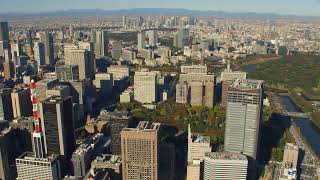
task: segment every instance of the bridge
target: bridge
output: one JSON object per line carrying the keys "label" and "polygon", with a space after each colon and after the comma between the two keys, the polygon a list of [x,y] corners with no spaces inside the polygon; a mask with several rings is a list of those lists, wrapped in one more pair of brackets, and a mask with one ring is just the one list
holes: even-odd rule
{"label": "bridge", "polygon": [[294,112],[282,111],[281,115],[293,117],[300,118],[311,118],[311,113]]}

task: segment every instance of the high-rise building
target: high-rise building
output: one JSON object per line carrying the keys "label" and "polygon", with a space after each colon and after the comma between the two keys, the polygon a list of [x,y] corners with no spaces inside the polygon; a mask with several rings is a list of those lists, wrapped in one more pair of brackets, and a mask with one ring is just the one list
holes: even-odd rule
{"label": "high-rise building", "polygon": [[17,173],[18,175],[17,180],[26,180],[37,179],[56,180],[60,180],[61,178],[61,172],[60,163],[57,155],[52,155],[46,158],[38,158],[34,157],[32,153],[25,153],[20,156],[20,157],[16,159]]}
{"label": "high-rise building", "polygon": [[65,65],[64,63],[60,63],[58,62],[55,67],[55,69],[56,75],[58,80],[59,78],[59,81],[67,81],[71,80],[75,81],[79,80],[79,70],[78,65]]}
{"label": "high-rise building", "polygon": [[22,54],[22,49],[20,44],[18,43],[11,43],[11,54],[12,60],[14,64],[15,67],[20,64],[18,64],[18,59]]}
{"label": "high-rise building", "polygon": [[157,101],[157,75],[158,73],[153,71],[149,72],[150,71],[136,71],[134,77],[134,99],[139,102],[144,103],[152,103]]}
{"label": "high-rise building", "polygon": [[180,82],[176,84],[176,103],[183,104],[187,104],[188,102],[188,88],[189,90],[187,82]]}
{"label": "high-rise building", "polygon": [[108,55],[108,48],[109,40],[109,36],[107,31],[96,31],[95,47],[94,48],[95,52],[95,56],[97,57],[106,56]]}
{"label": "high-rise building", "polygon": [[257,80],[249,80],[235,80],[230,86],[228,90],[228,94],[226,122],[225,141],[224,147],[227,152],[242,153],[249,156],[254,159],[256,159],[258,142],[259,133],[259,129],[262,111],[263,93],[263,81]]}
{"label": "high-rise building", "polygon": [[104,94],[111,94],[113,90],[113,78],[112,74],[108,73],[98,73],[96,74],[95,75],[95,80],[93,81],[93,85],[94,84],[96,88],[100,89],[100,91]]}
{"label": "high-rise building", "polygon": [[121,155],[121,139],[120,135],[122,130],[125,128],[129,127],[130,119],[131,121],[131,116],[129,113],[129,112],[124,111],[108,112],[104,112],[102,111],[98,119],[102,119],[108,122],[111,138],[111,153],[115,155]]}
{"label": "high-rise building", "polygon": [[4,120],[8,121],[13,119],[13,115],[12,104],[11,95],[12,89],[6,88],[2,89],[0,89],[0,120]]}
{"label": "high-rise building", "polygon": [[6,61],[3,63],[4,69],[4,79],[8,80],[14,78],[15,74],[15,72],[14,63],[10,60],[11,61]]}
{"label": "high-rise building", "polygon": [[4,41],[0,41],[0,57],[4,57],[4,51],[5,49],[4,45]]}
{"label": "high-rise building", "polygon": [[127,25],[127,18],[128,17],[124,16],[122,18],[122,23],[123,27],[126,27]]}
{"label": "high-rise building", "polygon": [[9,29],[8,22],[0,22],[0,41],[3,41],[4,46],[5,50],[7,48],[9,48],[10,41],[9,34]]}
{"label": "high-rise building", "polygon": [[30,29],[26,31],[26,42],[32,46],[33,42],[32,35],[32,29],[31,31]]}
{"label": "high-rise building", "polygon": [[138,41],[138,49],[141,49],[146,48],[146,36],[145,31],[141,31],[143,32],[138,33],[137,37]]}
{"label": "high-rise building", "polygon": [[65,64],[68,65],[78,65],[79,73],[79,79],[82,80],[86,79],[87,78],[92,79],[95,71],[94,62],[94,55],[92,51],[83,50],[75,49],[66,49],[65,52]]}
{"label": "high-rise building", "polygon": [[73,122],[73,105],[72,98],[68,97],[62,98],[58,96],[53,96],[41,102],[40,107],[40,114],[42,127],[44,138],[45,150],[46,154],[53,154],[62,155],[70,159],[75,147],[75,142]]}
{"label": "high-rise building", "polygon": [[111,53],[113,58],[116,59],[120,59],[122,54],[122,42],[120,41],[113,41],[112,44],[112,49]]}
{"label": "high-rise building", "polygon": [[246,180],[247,178],[248,164],[248,160],[246,156],[242,154],[230,153],[218,153],[213,152],[209,153],[205,153],[204,166],[203,179],[206,180],[231,180],[229,179]]}
{"label": "high-rise building", "polygon": [[95,152],[98,145],[102,143],[103,134],[95,134],[89,137],[82,143],[80,145],[75,151],[72,155],[72,159],[71,160],[73,164],[73,171],[75,176],[77,176],[84,177],[89,170],[90,168],[90,164],[94,157],[93,158],[94,152]]}
{"label": "high-rise building", "polygon": [[140,56],[145,59],[154,59],[154,53],[152,49],[139,49],[138,51]]}
{"label": "high-rise building", "polygon": [[42,80],[37,82],[37,89],[36,87],[37,95],[38,103],[39,103],[44,100],[46,99],[46,92],[47,90],[52,88],[58,84],[59,83],[58,79],[44,79]]}
{"label": "high-rise building", "polygon": [[124,49],[122,53],[122,57],[125,61],[126,60],[131,63],[133,63],[133,62],[136,58],[136,52],[135,52],[131,50],[125,49],[125,51]]}
{"label": "high-rise building", "polygon": [[189,29],[181,29],[175,34],[174,35],[174,39],[173,46],[175,47],[182,48],[187,45],[189,45],[190,38],[189,35]]}
{"label": "high-rise building", "polygon": [[20,89],[15,89],[11,94],[12,103],[13,115],[14,118],[24,117],[28,117],[32,115],[32,105],[30,99],[30,89],[28,88],[18,88]]}
{"label": "high-rise building", "polygon": [[72,39],[73,41],[74,37],[74,26],[71,24],[70,23],[69,30],[69,35],[70,39]]}
{"label": "high-rise building", "polygon": [[36,42],[34,45],[33,49],[34,53],[34,58],[38,63],[39,66],[42,66],[46,64],[45,59],[45,48],[44,44],[40,43],[41,42]]}
{"label": "high-rise building", "polygon": [[151,31],[148,31],[149,45],[149,46],[153,46],[152,47],[157,45],[158,41],[158,36],[157,31],[153,30],[149,30]]}
{"label": "high-rise building", "polygon": [[126,66],[110,65],[112,66],[107,67],[107,72],[113,75],[113,79],[116,80],[120,80],[126,77],[129,77],[130,75],[131,70],[130,67]]}
{"label": "high-rise building", "polygon": [[78,43],[79,49],[95,52],[94,51],[94,44],[91,42],[85,42],[81,41]]}
{"label": "high-rise building", "polygon": [[191,133],[191,129],[189,124],[188,126],[188,155],[187,160],[188,164],[187,167],[187,180],[199,180],[201,176],[201,165],[205,157],[205,153],[210,152],[211,152],[210,137],[193,134]]}
{"label": "high-rise building", "polygon": [[121,133],[122,154],[123,170],[123,179],[142,179],[157,180],[159,176],[158,171],[158,156],[159,158],[158,149],[159,142],[158,139],[158,135],[159,129],[161,124],[157,123],[152,123],[145,121],[141,121],[136,128],[125,128]]}
{"label": "high-rise building", "polygon": [[45,51],[45,64],[48,65],[54,65],[54,52],[53,41],[53,37],[51,33],[49,32],[44,32],[43,34],[42,32],[40,39],[41,43],[45,44],[44,45]]}
{"label": "high-rise building", "polygon": [[204,105],[204,106],[213,107],[214,103],[214,81],[195,81],[190,83],[189,82],[190,92],[190,104],[195,106],[199,106]]}

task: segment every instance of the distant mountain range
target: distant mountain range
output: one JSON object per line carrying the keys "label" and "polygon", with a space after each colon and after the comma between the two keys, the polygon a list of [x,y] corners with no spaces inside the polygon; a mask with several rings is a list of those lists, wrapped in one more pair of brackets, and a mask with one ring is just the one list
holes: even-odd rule
{"label": "distant mountain range", "polygon": [[211,16],[219,18],[239,18],[262,19],[271,19],[269,20],[278,19],[286,19],[309,20],[318,20],[320,17],[312,16],[285,15],[270,13],[264,13],[242,12],[236,13],[220,11],[202,11],[198,10],[178,9],[156,8],[138,8],[134,9],[125,9],[113,10],[91,9],[85,9],[65,10],[49,12],[31,13],[0,13],[0,17],[5,18],[19,18],[19,17],[23,18],[44,17],[59,17],[63,16],[70,17],[76,17],[99,16],[117,16],[121,15],[134,16],[159,16],[163,15],[168,16]]}

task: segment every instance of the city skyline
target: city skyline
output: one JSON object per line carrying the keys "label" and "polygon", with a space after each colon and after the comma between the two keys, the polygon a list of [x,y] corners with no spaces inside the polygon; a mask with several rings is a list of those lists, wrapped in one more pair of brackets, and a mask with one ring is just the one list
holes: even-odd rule
{"label": "city skyline", "polygon": [[152,2],[144,0],[140,0],[132,2],[128,0],[121,0],[114,2],[111,0],[94,0],[89,2],[82,0],[78,0],[76,4],[70,0],[41,1],[41,3],[37,0],[24,1],[14,0],[4,0],[1,2],[0,13],[24,13],[47,12],[75,9],[94,9],[113,10],[124,9],[147,8],[174,8],[196,10],[206,11],[210,10],[215,11],[223,11],[233,13],[245,13],[247,12],[285,14],[292,15],[315,16],[320,16],[320,12],[318,10],[320,7],[320,0],[314,0],[301,1],[297,0],[285,0],[281,1],[271,0],[266,3],[259,0],[238,0],[234,1],[230,0],[223,1],[213,0],[202,0],[202,3],[195,2],[194,0],[187,0],[182,3],[178,0],[168,1],[170,0],[165,0],[157,2]]}

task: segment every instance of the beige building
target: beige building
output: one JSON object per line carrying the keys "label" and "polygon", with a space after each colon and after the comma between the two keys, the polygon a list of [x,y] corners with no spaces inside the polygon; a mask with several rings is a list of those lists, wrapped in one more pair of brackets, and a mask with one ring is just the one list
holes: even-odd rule
{"label": "beige building", "polygon": [[54,87],[47,90],[46,93],[46,97],[57,96],[66,97],[71,96],[71,91],[69,86],[59,85],[58,85],[54,86]]}
{"label": "beige building", "polygon": [[92,51],[85,50],[81,49],[76,49],[69,48],[65,49],[65,65],[78,65],[79,71],[79,79],[82,80],[88,78],[93,78],[93,77],[95,70],[94,55]]}
{"label": "beige building", "polygon": [[132,99],[133,95],[133,89],[132,87],[128,87],[120,96],[120,103],[127,103],[131,102],[133,98]]}
{"label": "beige building", "polygon": [[40,81],[39,81],[35,84],[37,84],[36,92],[37,90],[37,98],[38,102],[40,102],[45,99],[46,99],[47,95],[46,97],[46,92],[47,90],[52,88],[56,86],[59,82],[58,79],[44,79]]}
{"label": "beige building", "polygon": [[103,94],[111,94],[113,89],[113,75],[109,73],[99,73],[95,74],[95,81],[94,79],[93,84],[96,88],[100,89]]}
{"label": "beige building", "polygon": [[153,103],[157,101],[157,82],[158,72],[152,71],[137,71],[136,73],[135,71],[134,82],[134,99],[139,102],[147,104]]}
{"label": "beige building", "polygon": [[211,152],[210,137],[197,135],[196,134],[192,134],[191,131],[190,124],[188,127],[188,156],[187,175],[187,180],[200,180],[200,167],[202,162],[205,157],[205,153],[210,152]]}
{"label": "beige building", "polygon": [[206,65],[182,65],[181,68],[181,73],[185,74],[192,73],[196,73],[207,74],[208,70]]}
{"label": "beige building", "polygon": [[30,98],[30,89],[28,88],[20,88],[22,89],[18,89],[14,90],[11,94],[11,97],[13,113],[13,118],[26,117],[28,117],[32,115],[32,106]]}
{"label": "beige building", "polygon": [[113,75],[113,79],[116,80],[120,80],[125,77],[129,77],[130,75],[130,67],[126,66],[112,65],[111,66],[107,68],[107,72]]}
{"label": "beige building", "polygon": [[158,137],[158,132],[161,124],[157,123],[152,123],[145,121],[141,121],[136,128],[125,128],[121,133],[121,140],[122,148],[121,146],[122,156],[123,170],[123,174],[122,178],[126,180],[136,180],[140,179],[151,180],[158,180],[158,155],[158,144],[159,146]]}
{"label": "beige building", "polygon": [[126,49],[122,51],[122,57],[125,61],[126,60],[131,63],[136,59],[136,52]]}
{"label": "beige building", "polygon": [[176,103],[181,104],[187,104],[188,102],[188,84],[185,82],[180,82],[176,84]]}

